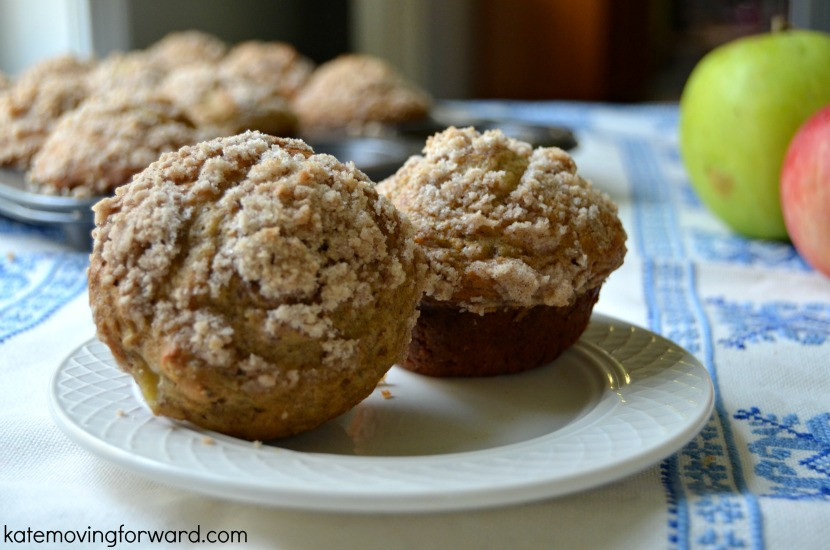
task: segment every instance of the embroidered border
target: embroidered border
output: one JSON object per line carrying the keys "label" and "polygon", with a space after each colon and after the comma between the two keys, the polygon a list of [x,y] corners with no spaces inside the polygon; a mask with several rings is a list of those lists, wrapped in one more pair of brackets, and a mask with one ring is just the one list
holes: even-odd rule
{"label": "embroidered border", "polygon": [[[42,278],[37,281],[31,281],[20,287],[22,295],[14,298],[0,309],[0,344],[10,338],[34,327],[43,322],[67,302],[79,294],[86,286],[86,271],[88,263],[88,255],[81,253],[59,253],[56,254],[33,255],[24,261],[34,261],[30,277],[38,277],[35,264],[46,264]],[[25,259],[14,259],[15,263]]]}
{"label": "embroidered border", "polygon": [[716,388],[716,410],[709,422],[695,438],[675,456],[666,460],[661,466],[668,510],[669,544],[674,547],[684,549],[692,545],[706,548],[763,547],[760,514],[756,498],[746,489],[740,462],[718,389],[711,331],[697,294],[696,271],[685,255],[677,201],[683,201],[682,188],[662,173],[660,162],[680,162],[675,155],[662,160],[648,142],[622,137],[619,143],[632,190],[634,206],[635,240],[643,258],[643,281],[651,329],[668,337],[703,359]]}

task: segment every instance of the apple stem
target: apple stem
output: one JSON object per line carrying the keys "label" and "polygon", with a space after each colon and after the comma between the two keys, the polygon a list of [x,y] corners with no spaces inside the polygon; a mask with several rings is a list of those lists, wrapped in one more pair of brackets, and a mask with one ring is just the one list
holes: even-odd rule
{"label": "apple stem", "polygon": [[775,33],[785,31],[793,27],[792,26],[785,15],[781,14],[778,14],[771,17],[770,26],[771,32]]}

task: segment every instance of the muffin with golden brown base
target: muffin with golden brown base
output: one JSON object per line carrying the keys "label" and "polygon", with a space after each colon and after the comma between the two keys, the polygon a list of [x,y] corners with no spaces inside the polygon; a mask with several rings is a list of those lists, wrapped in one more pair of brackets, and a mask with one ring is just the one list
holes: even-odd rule
{"label": "muffin with golden brown base", "polygon": [[327,155],[316,155],[304,142],[251,132],[190,146],[164,156],[95,207],[96,224],[89,276],[90,303],[100,338],[109,346],[120,366],[134,376],[153,412],[241,438],[265,440],[308,430],[356,405],[373,390],[385,372],[405,355],[424,283],[426,266],[409,224],[360,171]]}
{"label": "muffin with golden brown base", "polygon": [[626,236],[612,200],[578,175],[572,158],[559,148],[537,148],[506,137],[498,130],[480,134],[472,128],[450,128],[428,139],[422,155],[411,157],[398,172],[377,186],[415,225],[416,240],[428,256],[429,274],[425,297],[420,306],[421,313],[404,366],[412,371],[438,376],[482,376],[519,372],[550,362],[577,340],[586,327],[603,281],[624,261]]}

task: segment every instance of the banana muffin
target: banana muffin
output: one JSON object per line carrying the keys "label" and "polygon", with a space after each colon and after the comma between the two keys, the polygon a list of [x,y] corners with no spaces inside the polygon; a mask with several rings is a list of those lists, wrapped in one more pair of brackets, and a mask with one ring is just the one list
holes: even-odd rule
{"label": "banana muffin", "polygon": [[132,175],[144,169],[163,152],[176,150],[185,144],[192,144],[198,141],[194,124],[175,106],[153,94],[134,93],[124,90],[91,98],[61,119],[33,159],[28,178],[45,193],[68,194],[77,196],[109,195],[115,188],[129,181]]}
{"label": "banana muffin", "polygon": [[479,376],[519,372],[550,362],[578,339],[586,327],[603,281],[624,261],[626,236],[611,199],[578,175],[573,159],[561,148],[533,148],[528,144],[507,137],[496,129],[482,134],[471,128],[459,129],[452,127],[428,139],[422,155],[412,156],[396,173],[378,184],[378,191],[390,198],[397,208],[406,214],[415,227],[416,240],[427,256],[429,272],[426,294],[420,305],[420,315],[404,367],[414,371],[437,376]]}
{"label": "banana muffin", "polygon": [[256,84],[247,79],[218,72],[213,65],[195,64],[170,72],[159,88],[159,92],[181,108],[197,125],[204,134],[210,134],[214,137],[238,134],[246,130],[256,130],[278,136],[294,136],[297,129],[297,117],[289,101],[274,90]]}
{"label": "banana muffin", "polygon": [[47,59],[33,66],[6,89],[0,92],[0,166],[8,166],[23,170],[28,168],[34,156],[43,144],[61,116],[77,107],[89,94],[87,75],[94,63],[67,55]]}
{"label": "banana muffin", "polygon": [[264,441],[308,430],[350,409],[372,392],[387,370],[405,354],[425,281],[426,265],[408,222],[359,170],[328,155],[316,154],[303,141],[251,132],[204,142],[165,155],[95,207],[96,224],[89,276],[90,303],[100,338],[110,347],[119,365],[134,377],[153,412],[237,437]]}
{"label": "banana muffin", "polygon": [[298,52],[292,45],[282,42],[245,41],[234,46],[220,63],[218,70],[224,77],[245,81],[252,85],[260,88],[268,95],[274,94],[290,99],[294,98],[298,92],[306,83],[314,68],[313,62]]}
{"label": "banana muffin", "polygon": [[335,130],[342,130],[352,133],[362,133],[373,125],[401,123],[422,119],[427,116],[431,105],[431,100],[428,94],[409,82],[391,65],[382,59],[362,54],[345,54],[323,64],[316,69],[305,86],[298,94],[295,105],[303,132],[311,133]]}
{"label": "banana muffin", "polygon": [[224,57],[228,50],[228,45],[215,35],[199,30],[172,31],[150,46],[144,51],[151,61],[164,70],[169,71],[193,63],[217,63]]}

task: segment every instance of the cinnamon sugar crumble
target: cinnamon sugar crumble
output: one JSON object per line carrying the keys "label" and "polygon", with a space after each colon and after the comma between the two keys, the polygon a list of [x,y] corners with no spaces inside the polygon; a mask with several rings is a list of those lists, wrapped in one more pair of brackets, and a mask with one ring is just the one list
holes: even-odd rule
{"label": "cinnamon sugar crumble", "polygon": [[[319,354],[318,368],[358,369],[362,355],[354,328],[375,318],[374,304],[378,293],[411,293],[413,306],[423,286],[425,264],[413,241],[412,229],[385,198],[378,196],[364,174],[328,155],[317,155],[302,141],[251,133],[210,141],[169,153],[94,207],[96,226],[91,276],[95,286],[112,293],[115,303],[99,302],[93,291],[91,303],[96,320],[111,316],[110,306],[139,332],[166,346],[160,364],[182,363],[181,354],[206,366],[238,372],[244,390],[251,393],[294,387],[308,371],[308,357],[280,356],[274,350],[276,343],[308,342],[308,353]],[[406,318],[393,320],[411,328],[417,315],[414,310]],[[385,314],[370,322],[387,324]]]}
{"label": "cinnamon sugar crumble", "polygon": [[431,101],[427,93],[405,80],[401,73],[382,59],[362,54],[344,54],[320,66],[311,76],[306,84],[298,93],[295,106],[305,129],[314,129],[330,127],[349,127],[359,131],[361,127],[381,122],[400,122],[419,119],[427,115]]}
{"label": "cinnamon sugar crumble", "polygon": [[483,313],[504,307],[528,307],[536,305],[563,306],[573,302],[576,295],[601,284],[608,275],[621,264],[625,253],[625,233],[617,216],[617,208],[608,197],[579,176],[573,159],[563,150],[556,148],[537,148],[507,137],[497,130],[480,134],[472,128],[451,128],[428,139],[422,155],[411,157],[400,170],[376,186],[379,192],[388,196],[401,211],[405,212],[416,229],[416,240],[426,252],[431,269],[426,294],[437,301],[450,301],[467,310]]}

